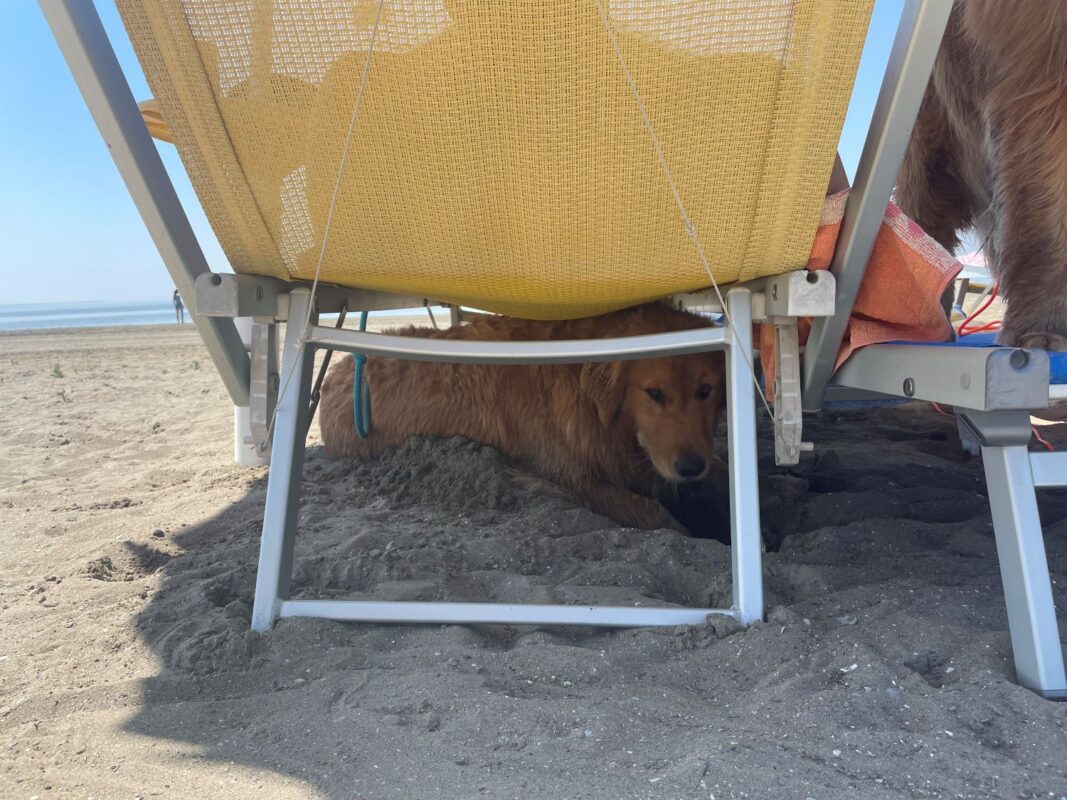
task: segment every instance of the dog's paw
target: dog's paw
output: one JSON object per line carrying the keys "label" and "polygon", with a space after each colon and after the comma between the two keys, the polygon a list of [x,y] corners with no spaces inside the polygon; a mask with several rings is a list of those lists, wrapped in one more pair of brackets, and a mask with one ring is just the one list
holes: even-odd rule
{"label": "dog's paw", "polygon": [[1031,330],[1019,331],[1011,329],[1003,329],[997,337],[997,343],[1006,346],[1054,351],[1067,351],[1067,337],[1054,331],[1037,331]]}

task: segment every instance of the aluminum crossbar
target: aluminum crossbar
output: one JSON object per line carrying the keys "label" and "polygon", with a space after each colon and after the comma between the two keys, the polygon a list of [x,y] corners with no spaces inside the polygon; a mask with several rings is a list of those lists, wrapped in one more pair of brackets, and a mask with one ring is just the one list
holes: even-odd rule
{"label": "aluminum crossbar", "polygon": [[600,627],[656,627],[704,624],[709,614],[740,618],[737,611],[726,609],[620,607],[574,605],[441,602],[366,601],[354,600],[285,600],[280,605],[278,617],[311,617],[341,621],[387,623],[442,624],[582,625]]}
{"label": "aluminum crossbar", "polygon": [[424,338],[370,333],[314,325],[306,342],[319,347],[402,359],[477,364],[558,364],[637,359],[674,356],[726,349],[728,333],[724,328],[704,328],[675,332],[593,340],[533,341],[492,341]]}
{"label": "aluminum crossbar", "polygon": [[1044,351],[1003,348],[977,348],[936,345],[927,346],[880,344],[866,347],[853,354],[834,376],[834,386],[892,396],[939,403],[981,411],[1010,410],[1030,410],[1046,407],[1048,402],[1049,358]]}
{"label": "aluminum crossbar", "polygon": [[1067,486],[1067,452],[1038,452],[1029,454],[1034,486],[1040,488],[1062,487]]}

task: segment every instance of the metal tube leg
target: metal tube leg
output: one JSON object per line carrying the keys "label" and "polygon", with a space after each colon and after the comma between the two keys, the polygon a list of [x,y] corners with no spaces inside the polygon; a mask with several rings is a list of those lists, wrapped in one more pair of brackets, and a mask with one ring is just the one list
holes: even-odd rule
{"label": "metal tube leg", "polygon": [[762,552],[756,442],[756,409],[751,372],[753,355],[751,293],[746,290],[733,290],[728,294],[727,303],[732,323],[727,352],[727,387],[728,433],[733,583],[733,601],[741,622],[746,625],[761,619],[763,614]]}
{"label": "metal tube leg", "polygon": [[1048,698],[1067,699],[1067,685],[1044,544],[1028,451],[1024,445],[983,447],[982,451],[1018,682]]}
{"label": "metal tube leg", "polygon": [[805,410],[818,410],[835,367],[836,359],[909,139],[953,5],[949,0],[908,0],[901,15],[890,57],[845,210],[830,269],[836,279],[836,310],[833,315],[814,319],[805,350],[802,396]]}
{"label": "metal tube leg", "polygon": [[[40,0],[40,6],[91,114],[176,287],[187,304],[196,295],[194,285],[197,276],[211,272],[171,181],[151,138],[93,3],[80,0]],[[191,317],[235,405],[248,406],[249,360],[232,320],[192,313]]]}
{"label": "metal tube leg", "polygon": [[281,375],[281,387],[274,424],[272,447],[251,629],[260,632],[268,632],[278,618],[282,601],[289,599],[290,584],[308,416],[311,374],[314,360],[309,348],[301,341],[305,319],[310,301],[310,291],[298,288],[290,294],[289,321],[286,326]]}

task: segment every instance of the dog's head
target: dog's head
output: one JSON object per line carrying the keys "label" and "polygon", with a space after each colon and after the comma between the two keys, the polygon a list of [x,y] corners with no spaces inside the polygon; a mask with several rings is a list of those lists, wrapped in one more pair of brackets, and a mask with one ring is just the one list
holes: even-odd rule
{"label": "dog's head", "polygon": [[581,375],[582,389],[593,401],[602,424],[633,433],[637,443],[647,454],[656,472],[669,481],[677,482],[700,480],[706,476],[712,463],[714,435],[725,404],[725,361],[722,353],[703,353],[694,355],[585,365]]}

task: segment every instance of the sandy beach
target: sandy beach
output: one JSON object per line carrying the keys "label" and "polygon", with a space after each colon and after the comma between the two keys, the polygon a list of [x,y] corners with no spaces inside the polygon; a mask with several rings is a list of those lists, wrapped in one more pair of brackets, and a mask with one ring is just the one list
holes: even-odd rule
{"label": "sandy beach", "polygon": [[[447,626],[369,626],[286,619],[267,637],[248,631],[266,472],[232,464],[232,408],[191,325],[0,335],[0,536],[0,798],[402,798],[789,798],[1067,798],[1067,704],[1046,701],[1016,685],[981,463],[960,453],[954,420],[920,404],[819,414],[807,421],[817,452],[792,469],[775,468],[767,425],[761,447],[768,619],[744,631],[720,619],[687,628],[613,631]],[[315,428],[306,466],[295,579],[296,596],[629,604],[729,605],[729,547],[715,539],[627,530],[560,498],[528,494],[510,483],[500,454],[470,442],[417,440],[373,463],[345,463],[324,458]],[[1048,552],[1062,624],[1067,616],[1067,493],[1041,494]],[[1052,443],[1067,448],[1061,424],[1043,428]]]}

